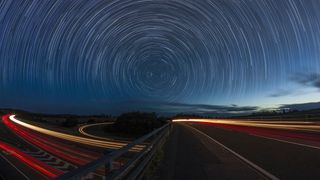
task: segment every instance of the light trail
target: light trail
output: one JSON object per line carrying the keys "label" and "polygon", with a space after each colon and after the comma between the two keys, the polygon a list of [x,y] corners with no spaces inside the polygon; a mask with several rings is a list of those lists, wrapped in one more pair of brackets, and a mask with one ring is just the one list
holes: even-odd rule
{"label": "light trail", "polygon": [[[2,158],[10,165],[18,172],[27,180],[30,180],[30,178],[26,175],[15,165],[7,158],[3,155],[1,153],[0,156]],[[1,176],[0,174],[0,179],[5,179]]]}
{"label": "light trail", "polygon": [[173,122],[193,122],[219,124],[226,124],[230,125],[247,126],[253,127],[270,128],[278,129],[291,130],[298,130],[314,132],[320,132],[320,124],[314,123],[315,122],[310,122],[296,121],[298,122],[290,121],[286,122],[272,121],[251,121],[235,120],[231,120],[211,119],[175,119],[177,120],[173,120]]}
{"label": "light trail", "polygon": [[[173,120],[173,122],[187,122],[205,124],[213,126],[219,128],[243,132],[253,135],[279,139],[280,138],[282,142],[287,138],[291,138],[290,142],[291,141],[298,141],[291,144],[300,142],[298,139],[303,140],[306,144],[313,142],[320,142],[320,136],[319,131],[316,130],[319,126],[316,125],[316,123],[312,123],[312,125],[302,125],[298,123],[297,125],[289,124],[278,124],[280,123],[273,124],[270,122],[266,123],[261,121],[261,122],[225,120],[201,119],[181,119],[177,120]],[[307,133],[306,130],[304,130],[307,129]]]}
{"label": "light trail", "polygon": [[8,118],[4,116],[3,119],[3,121],[7,126],[9,128],[18,135],[22,138],[26,140],[32,144],[40,148],[41,149],[46,151],[63,159],[73,163],[79,165],[86,163],[86,162],[81,159],[78,158],[73,155],[67,154],[66,151],[60,150],[59,148],[55,148],[51,145],[46,143],[48,142],[43,140],[39,139],[39,136],[36,136],[26,131],[21,128],[17,127],[16,125],[11,122],[10,122]]}
{"label": "light trail", "polygon": [[[93,135],[86,132],[85,133],[85,129],[86,129],[90,127],[102,125],[110,125],[114,123],[112,122],[107,122],[105,123],[98,123],[86,125],[84,125],[80,127],[79,128],[78,130],[82,135],[97,139],[100,139],[110,141],[111,139],[111,141],[115,139],[103,137]],[[128,143],[128,141],[121,141],[123,140],[119,141],[119,142]]]}
{"label": "light trail", "polygon": [[[78,166],[82,166],[98,158],[101,154],[95,152],[89,151],[83,151],[83,149],[79,148],[75,149],[74,147],[69,147],[69,145],[68,144],[56,142],[49,138],[47,138],[40,134],[36,134],[28,131],[21,127],[15,124],[9,120],[8,116],[3,116],[3,121],[7,126],[9,128],[15,132],[15,133],[23,138],[32,144],[38,147],[43,150],[48,152],[73,164]],[[98,168],[96,172],[100,174],[104,174],[104,170],[102,168]],[[118,162],[114,162],[114,165],[118,165],[122,163],[117,161]]]}
{"label": "light trail", "polygon": [[278,180],[280,179],[270,173],[266,170],[262,168],[258,165],[249,160],[223,144],[215,139],[211,137],[207,134],[201,131],[194,127],[187,125],[186,125],[187,127],[200,134],[217,144],[235,156],[257,171],[262,174],[266,177],[271,180]]}
{"label": "light trail", "polygon": [[[112,141],[106,141],[81,137],[54,131],[46,129],[36,126],[23,122],[15,118],[15,115],[11,115],[10,114],[9,119],[15,123],[20,125],[28,129],[34,130],[34,131],[51,136],[69,141],[75,142],[92,146],[104,148],[113,149],[118,149],[126,145],[127,145],[127,143]],[[134,151],[139,151],[141,150],[143,146],[142,145],[140,146],[136,146],[131,149]]]}
{"label": "light trail", "polygon": [[0,149],[8,153],[13,156],[19,160],[23,162],[30,167],[36,170],[42,174],[47,176],[51,178],[54,178],[58,176],[59,175],[63,174],[63,172],[52,167],[42,162],[37,159],[30,156],[11,146],[5,143],[0,141]]}

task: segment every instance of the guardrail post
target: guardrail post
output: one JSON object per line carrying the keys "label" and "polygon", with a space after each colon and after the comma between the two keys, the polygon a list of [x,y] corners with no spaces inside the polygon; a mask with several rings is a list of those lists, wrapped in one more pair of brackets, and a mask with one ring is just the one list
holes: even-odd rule
{"label": "guardrail post", "polygon": [[112,171],[113,167],[113,160],[111,159],[107,161],[105,165],[105,172],[106,176],[108,172],[109,173]]}
{"label": "guardrail post", "polygon": [[[108,172],[109,173],[112,171],[113,167],[113,159],[111,158],[107,160],[105,164],[105,174],[106,176]],[[106,155],[110,153],[111,152],[105,151],[102,153]]]}

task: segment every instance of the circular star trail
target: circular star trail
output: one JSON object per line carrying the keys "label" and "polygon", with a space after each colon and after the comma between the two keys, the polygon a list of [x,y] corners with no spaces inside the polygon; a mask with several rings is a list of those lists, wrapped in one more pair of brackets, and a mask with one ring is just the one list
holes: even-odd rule
{"label": "circular star trail", "polygon": [[2,69],[0,73],[1,97],[13,103],[55,101],[67,103],[72,101],[84,103],[94,101],[98,107],[100,101],[107,102],[145,101],[213,104],[240,97],[250,98],[254,94],[261,94],[284,86],[292,74],[308,71],[319,72],[320,59],[320,0],[261,0],[257,1],[239,0],[108,0],[57,0],[39,1],[8,0],[0,2],[0,65]]}

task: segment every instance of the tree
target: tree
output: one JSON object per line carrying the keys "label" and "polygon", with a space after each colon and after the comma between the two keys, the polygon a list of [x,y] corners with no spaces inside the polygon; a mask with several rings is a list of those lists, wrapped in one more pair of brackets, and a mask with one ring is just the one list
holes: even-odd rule
{"label": "tree", "polygon": [[63,127],[68,127],[69,128],[74,127],[78,124],[78,120],[70,117],[69,117],[67,118],[66,118],[64,122],[62,124]]}
{"label": "tree", "polygon": [[[112,127],[114,131],[128,134],[137,135],[142,135],[152,131],[153,130],[160,127],[161,126],[165,123],[165,121],[158,119],[156,114],[154,113],[153,113],[132,112],[128,113],[125,113],[119,116],[116,121],[112,126]],[[110,131],[110,127],[105,130]]]}

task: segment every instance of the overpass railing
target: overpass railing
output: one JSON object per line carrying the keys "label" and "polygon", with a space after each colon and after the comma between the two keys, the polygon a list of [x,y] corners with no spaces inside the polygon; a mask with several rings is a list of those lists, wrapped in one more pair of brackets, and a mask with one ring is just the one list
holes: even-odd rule
{"label": "overpass railing", "polygon": [[[170,123],[169,123],[157,129],[142,137],[137,139],[123,147],[117,150],[109,152],[105,152],[102,156],[97,159],[92,161],[85,165],[61,175],[56,178],[56,180],[69,180],[80,179],[86,176],[90,173],[95,173],[96,170],[102,166],[104,166],[105,175],[104,179],[137,179],[143,175],[144,171],[151,161],[153,156],[161,145],[165,142],[166,137],[169,135],[171,127]],[[132,148],[139,145],[143,148],[133,155],[123,164],[119,167],[115,168],[115,160],[132,150]]]}

